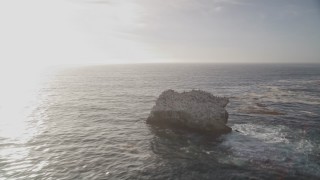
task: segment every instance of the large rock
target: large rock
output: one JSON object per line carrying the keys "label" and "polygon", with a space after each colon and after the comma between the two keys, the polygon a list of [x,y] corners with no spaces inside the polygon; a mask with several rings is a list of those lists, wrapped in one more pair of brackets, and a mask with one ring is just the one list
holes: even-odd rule
{"label": "large rock", "polygon": [[227,133],[231,131],[231,128],[226,125],[228,118],[228,114],[225,108],[229,101],[228,98],[221,97],[217,97],[207,92],[199,90],[193,90],[189,92],[185,92],[179,93],[172,90],[165,90],[159,97],[156,101],[155,105],[152,109],[150,114],[147,120],[147,123],[164,127],[182,128],[188,130],[206,133],[212,133],[216,134]]}

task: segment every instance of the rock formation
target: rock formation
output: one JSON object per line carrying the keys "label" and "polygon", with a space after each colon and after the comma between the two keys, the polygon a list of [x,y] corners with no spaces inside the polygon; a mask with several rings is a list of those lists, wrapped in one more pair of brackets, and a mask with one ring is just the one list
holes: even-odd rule
{"label": "rock formation", "polygon": [[218,134],[230,132],[231,128],[226,125],[228,118],[228,114],[225,108],[229,101],[228,98],[221,97],[217,97],[207,92],[199,90],[193,90],[189,92],[185,92],[179,93],[172,90],[165,90],[159,97],[156,101],[155,105],[152,109],[150,114],[147,120],[147,123],[164,127],[180,128],[198,132]]}

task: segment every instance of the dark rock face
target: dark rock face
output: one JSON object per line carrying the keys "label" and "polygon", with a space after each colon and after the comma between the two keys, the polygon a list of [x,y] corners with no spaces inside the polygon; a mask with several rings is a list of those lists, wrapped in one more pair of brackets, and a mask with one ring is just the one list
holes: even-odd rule
{"label": "dark rock face", "polygon": [[221,97],[217,97],[207,92],[199,90],[193,90],[189,92],[185,92],[179,93],[172,90],[165,90],[159,97],[156,102],[156,105],[152,109],[150,114],[147,120],[147,123],[163,127],[168,127],[177,128],[204,133],[208,133],[219,134],[231,132],[231,128],[226,125],[228,118],[228,114],[225,108],[229,101],[227,98]]}

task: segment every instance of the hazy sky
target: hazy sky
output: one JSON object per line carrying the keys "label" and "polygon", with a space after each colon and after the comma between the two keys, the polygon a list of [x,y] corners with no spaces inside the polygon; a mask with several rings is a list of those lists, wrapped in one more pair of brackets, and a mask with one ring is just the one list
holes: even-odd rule
{"label": "hazy sky", "polygon": [[221,63],[240,62],[320,62],[320,2],[316,0],[0,0],[0,50],[0,66],[12,64],[21,66],[90,63],[180,62],[217,62]]}

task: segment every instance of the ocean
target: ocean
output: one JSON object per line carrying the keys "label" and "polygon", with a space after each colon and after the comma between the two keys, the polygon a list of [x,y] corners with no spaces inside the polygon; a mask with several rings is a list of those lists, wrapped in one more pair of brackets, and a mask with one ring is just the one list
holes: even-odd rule
{"label": "ocean", "polygon": [[[49,75],[43,75],[43,80],[34,89],[12,98],[18,98],[29,95],[33,97],[20,104],[18,99],[10,99],[5,102],[12,102],[9,109],[4,101],[0,105],[0,179],[138,179],[179,179],[184,180],[197,179],[320,179],[320,64],[142,64],[85,66],[62,68]],[[231,133],[217,137],[212,137],[195,133],[181,132],[154,127],[145,123],[150,111],[159,95],[169,88],[180,92],[195,89],[207,91],[214,95],[228,97],[230,101],[226,108],[229,113],[228,125],[234,129]],[[17,105],[22,110],[16,111]]]}

